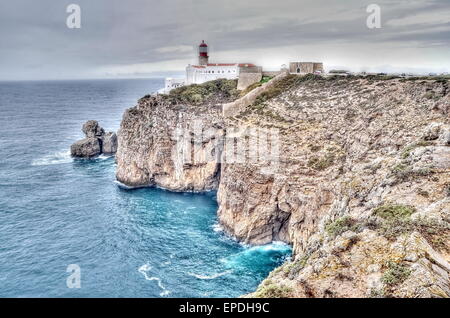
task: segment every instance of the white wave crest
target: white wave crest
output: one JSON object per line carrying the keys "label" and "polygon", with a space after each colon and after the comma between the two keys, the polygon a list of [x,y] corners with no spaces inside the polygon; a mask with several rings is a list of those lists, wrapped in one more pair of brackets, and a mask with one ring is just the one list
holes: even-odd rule
{"label": "white wave crest", "polygon": [[224,230],[222,226],[218,223],[216,223],[211,227],[213,227],[213,231],[216,232],[224,232]]}
{"label": "white wave crest", "polygon": [[73,161],[73,159],[71,156],[70,151],[59,151],[61,152],[56,152],[52,154],[47,155],[41,158],[36,159],[32,161],[31,165],[34,166],[52,165],[59,164],[69,163]]}
{"label": "white wave crest", "polygon": [[160,278],[156,277],[149,276],[148,273],[151,269],[151,266],[147,265],[149,264],[144,264],[137,270],[142,274],[143,274],[146,280],[152,281],[156,281],[158,285],[162,291],[160,294],[160,296],[165,296],[169,294],[171,292],[165,288],[162,283]]}
{"label": "white wave crest", "polygon": [[207,276],[208,275],[202,275],[188,272],[187,274],[191,276],[195,277],[199,279],[205,280],[209,280],[217,278],[228,274],[232,272],[232,270],[229,270],[219,273]]}

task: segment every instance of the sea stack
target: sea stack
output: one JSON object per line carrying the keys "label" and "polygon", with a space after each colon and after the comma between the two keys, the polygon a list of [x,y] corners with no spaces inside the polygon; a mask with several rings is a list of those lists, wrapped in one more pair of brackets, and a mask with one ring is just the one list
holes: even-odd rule
{"label": "sea stack", "polygon": [[85,138],[78,141],[71,145],[71,154],[73,157],[86,158],[91,158],[99,155],[103,153],[106,154],[114,154],[117,150],[117,135],[113,132],[109,132],[105,133],[104,129],[100,126],[98,122],[94,120],[89,120],[83,125],[82,130],[85,135]]}

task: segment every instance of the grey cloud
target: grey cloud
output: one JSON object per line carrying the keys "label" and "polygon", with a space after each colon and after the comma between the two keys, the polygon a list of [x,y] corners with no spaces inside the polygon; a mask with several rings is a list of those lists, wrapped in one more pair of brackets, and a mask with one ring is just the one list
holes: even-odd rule
{"label": "grey cloud", "polygon": [[[212,0],[132,0],[128,1],[110,0],[38,0],[2,1],[0,5],[0,79],[70,77],[90,77],[94,70],[107,68],[112,65],[127,65],[175,60],[191,60],[195,58],[195,47],[202,38],[208,41],[216,52],[273,49],[280,46],[303,46],[314,45],[325,51],[332,45],[358,45],[362,47],[376,43],[386,48],[385,53],[401,45],[419,54],[423,49],[432,50],[443,60],[435,62],[450,70],[450,62],[443,57],[450,51],[448,24],[444,16],[450,9],[449,0],[417,0],[413,1],[395,0],[366,1],[356,0],[339,1],[327,0],[279,0],[220,1]],[[365,26],[367,15],[365,7],[376,1],[382,8],[383,29],[370,30]],[[65,25],[67,14],[65,10],[69,3],[78,3],[82,9],[82,29],[70,30]],[[405,26],[388,24],[392,20],[413,17],[419,14],[427,14],[436,21],[419,22]],[[402,62],[386,53],[385,60],[392,65]],[[194,50],[160,50],[164,48],[193,46]],[[335,59],[333,51],[328,49],[329,60]],[[365,64],[370,65],[370,56]]]}

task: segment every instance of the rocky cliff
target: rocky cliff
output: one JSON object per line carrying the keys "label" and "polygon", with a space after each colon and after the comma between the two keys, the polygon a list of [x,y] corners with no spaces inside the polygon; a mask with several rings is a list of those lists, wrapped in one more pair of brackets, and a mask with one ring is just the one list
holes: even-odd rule
{"label": "rocky cliff", "polygon": [[[197,85],[190,87],[183,87],[173,91],[172,95],[147,96],[141,99],[137,106],[129,109],[125,112],[118,135],[119,147],[116,156],[118,166],[116,176],[119,181],[129,186],[157,186],[176,191],[205,191],[217,189],[219,185],[221,145],[219,141],[223,132],[224,124],[221,105],[222,101],[230,101],[234,99],[236,81],[215,81],[203,86]],[[206,136],[208,130],[214,130],[213,134]],[[199,138],[193,133],[200,129]]]}
{"label": "rocky cliff", "polygon": [[[244,242],[258,244],[279,240],[291,243],[294,249],[293,259],[273,272],[251,296],[262,297],[450,297],[450,225],[450,97],[447,80],[376,78],[328,78],[288,76],[261,94],[254,103],[232,117],[222,118],[220,104],[234,100],[237,95],[211,92],[187,98],[160,96],[141,99],[138,105],[125,113],[119,134],[117,179],[132,186],[155,185],[179,191],[218,189],[219,220],[228,232]],[[253,128],[270,130],[277,138],[276,167],[268,170],[266,162],[247,160],[231,162],[223,157],[231,146],[226,140],[246,140],[251,149]],[[203,122],[201,138],[195,138],[195,124],[200,118]],[[187,138],[192,147],[178,150],[180,138]],[[180,160],[180,153],[191,158],[211,158],[203,162]],[[180,126],[182,134],[174,132]]]}

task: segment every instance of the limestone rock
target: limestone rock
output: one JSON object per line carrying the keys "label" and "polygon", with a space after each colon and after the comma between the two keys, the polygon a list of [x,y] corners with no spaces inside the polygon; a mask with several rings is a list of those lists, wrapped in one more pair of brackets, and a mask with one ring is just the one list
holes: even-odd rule
{"label": "limestone rock", "polygon": [[78,141],[71,145],[71,155],[75,157],[80,157],[91,158],[97,156],[101,154],[101,143],[99,139],[97,138],[85,138],[83,139]]}
{"label": "limestone rock", "polygon": [[[155,185],[177,191],[194,191],[217,190],[218,217],[225,230],[239,240],[251,244],[263,244],[278,240],[293,244],[293,260],[271,273],[270,280],[291,290],[289,297],[449,297],[450,288],[448,264],[450,260],[449,191],[450,154],[448,145],[449,119],[448,108],[441,105],[450,105],[450,95],[445,83],[431,80],[408,81],[352,77],[320,79],[306,77],[271,99],[256,105],[257,100],[223,119],[220,105],[189,105],[170,101],[162,96],[142,98],[137,105],[125,111],[118,136],[117,168],[116,175],[118,180],[130,186]],[[227,135],[245,128],[268,128],[278,132],[279,148],[276,169],[271,170],[262,162],[229,162],[224,159],[226,147],[220,134],[195,139],[195,121],[202,121],[204,133],[214,128]],[[416,211],[407,221],[383,222],[374,212],[376,208],[390,203]],[[181,159],[211,156],[215,158],[203,164]],[[192,148],[177,148],[180,138],[188,141]],[[441,92],[431,99],[426,96],[429,91]]]}
{"label": "limestone rock", "polygon": [[111,132],[105,133],[104,129],[100,126],[98,122],[94,120],[89,120],[83,125],[82,130],[86,137],[85,138],[74,143],[71,147],[71,154],[73,157],[86,158],[91,158],[99,155],[103,153],[108,154],[114,154],[117,150],[117,137],[115,133]]}
{"label": "limestone rock", "polygon": [[103,153],[108,154],[113,154],[117,152],[118,141],[117,140],[117,135],[113,132],[107,132],[103,137]]}
{"label": "limestone rock", "polygon": [[[214,105],[174,105],[160,96],[151,96],[140,100],[137,106],[129,109],[125,112],[118,135],[117,166],[116,177],[121,183],[131,186],[149,186],[154,185],[175,191],[201,191],[216,190],[218,186],[220,173],[221,137],[223,133],[223,120],[221,116],[221,108]],[[197,124],[200,130],[199,137],[194,133],[198,130]],[[211,130],[214,134],[210,135]]]}
{"label": "limestone rock", "polygon": [[105,133],[103,128],[101,128],[98,122],[94,120],[89,120],[83,125],[82,130],[83,132],[86,136],[88,138],[102,137],[104,134]]}

